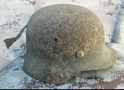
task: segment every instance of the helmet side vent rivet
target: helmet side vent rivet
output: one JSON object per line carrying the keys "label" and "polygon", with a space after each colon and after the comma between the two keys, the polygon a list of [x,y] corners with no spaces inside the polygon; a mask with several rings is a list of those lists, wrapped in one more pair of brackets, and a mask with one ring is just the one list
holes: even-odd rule
{"label": "helmet side vent rivet", "polygon": [[76,54],[77,57],[80,58],[84,57],[84,52],[82,51],[78,51]]}

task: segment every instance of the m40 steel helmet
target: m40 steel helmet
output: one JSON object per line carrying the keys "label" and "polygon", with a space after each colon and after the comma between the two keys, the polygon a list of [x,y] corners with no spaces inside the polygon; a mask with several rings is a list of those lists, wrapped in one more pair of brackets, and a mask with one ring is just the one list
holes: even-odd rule
{"label": "m40 steel helmet", "polygon": [[88,9],[85,8],[80,6],[74,5],[58,4],[60,5],[53,5],[42,8],[34,13],[30,19],[27,26],[26,36],[27,40],[27,52],[26,52],[24,64],[23,69],[26,73],[35,78],[42,81],[49,83],[57,84],[61,84],[65,83],[77,74],[81,72],[82,71],[93,70],[97,70],[107,68],[113,65],[116,61],[116,55],[115,51],[111,48],[109,46],[105,45],[104,34],[104,29],[101,21],[98,16]]}

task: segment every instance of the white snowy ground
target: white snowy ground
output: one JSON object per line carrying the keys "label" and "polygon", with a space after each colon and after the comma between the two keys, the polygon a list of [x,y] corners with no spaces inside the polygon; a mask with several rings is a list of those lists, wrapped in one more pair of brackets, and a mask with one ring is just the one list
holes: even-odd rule
{"label": "white snowy ground", "polygon": [[[30,88],[37,88],[44,89],[42,88],[49,89],[47,88],[68,89],[75,89],[77,88],[88,89],[95,88],[93,89],[113,88],[117,88],[119,89],[124,88],[124,42],[123,44],[124,38],[123,39],[124,33],[124,0],[42,0],[37,2],[33,2],[36,0],[0,0],[0,89],[5,89]],[[99,16],[103,23],[105,31],[105,39],[106,43],[110,46],[117,52],[118,58],[117,62],[116,63],[113,67],[103,70],[97,71],[83,72],[75,77],[74,79],[65,84],[61,85],[56,85],[52,84],[44,83],[33,78],[29,76],[24,72],[23,72],[22,68],[24,60],[24,56],[26,49],[26,42],[25,31],[18,41],[16,41],[8,50],[3,40],[9,38],[16,36],[24,25],[26,24],[33,13],[38,9],[40,5],[44,5],[40,7],[44,7],[53,4],[74,4],[86,7],[93,11]],[[121,39],[118,40],[121,40],[117,43],[111,43],[112,33],[116,28],[119,31],[121,31],[120,36],[121,34]],[[42,2],[42,4],[38,4]]]}

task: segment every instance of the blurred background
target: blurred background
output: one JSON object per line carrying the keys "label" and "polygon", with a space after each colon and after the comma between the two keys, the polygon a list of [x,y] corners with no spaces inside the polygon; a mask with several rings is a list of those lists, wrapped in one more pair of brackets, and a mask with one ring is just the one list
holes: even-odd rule
{"label": "blurred background", "polygon": [[[8,49],[5,44],[3,40],[6,40],[4,39],[15,37],[20,31],[28,22],[28,21],[32,15],[34,13],[39,9],[45,7],[49,5],[58,4],[70,4],[77,5],[88,8],[98,15],[102,22],[104,27],[105,36],[105,40],[106,44],[110,44],[111,47],[114,48],[118,55],[118,59],[123,60],[124,62],[124,0],[0,0],[0,72],[2,72],[7,66],[17,58],[19,57],[23,57],[26,51],[26,39],[25,30],[24,32],[20,38]],[[111,44],[114,43],[116,44]]]}

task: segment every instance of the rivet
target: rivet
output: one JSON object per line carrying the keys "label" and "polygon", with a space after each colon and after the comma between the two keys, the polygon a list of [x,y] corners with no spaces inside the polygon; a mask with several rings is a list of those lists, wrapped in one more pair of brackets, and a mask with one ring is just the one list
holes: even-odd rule
{"label": "rivet", "polygon": [[78,51],[76,55],[77,55],[78,58],[82,58],[84,56],[84,52],[82,51]]}

